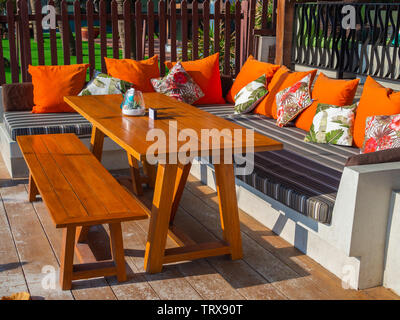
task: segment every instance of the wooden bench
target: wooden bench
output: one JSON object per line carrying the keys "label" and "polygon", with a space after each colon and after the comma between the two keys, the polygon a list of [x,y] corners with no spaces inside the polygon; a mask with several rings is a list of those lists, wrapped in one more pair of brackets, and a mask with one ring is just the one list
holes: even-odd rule
{"label": "wooden bench", "polygon": [[[60,282],[63,290],[71,289],[72,280],[83,279],[104,276],[116,275],[119,282],[126,280],[126,272],[121,225],[122,221],[143,219],[147,218],[146,209],[125,189],[114,178],[74,134],[50,134],[46,135],[18,136],[17,140],[30,171],[29,180],[29,201],[35,201],[37,195],[40,194],[47,207],[56,228],[63,228],[63,241],[60,265]],[[84,252],[88,252],[88,245],[84,251],[78,242],[82,239],[81,228],[100,224],[109,224],[112,260],[87,262]],[[81,264],[73,264],[74,248],[76,252]]]}

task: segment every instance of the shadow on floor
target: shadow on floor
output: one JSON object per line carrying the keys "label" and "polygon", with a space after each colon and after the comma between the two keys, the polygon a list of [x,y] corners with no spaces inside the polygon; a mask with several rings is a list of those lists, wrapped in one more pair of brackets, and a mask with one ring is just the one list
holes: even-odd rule
{"label": "shadow on floor", "polygon": [[0,179],[0,187],[11,187],[23,184],[28,184],[28,179],[23,178],[21,179]]}
{"label": "shadow on floor", "polygon": [[4,271],[16,269],[28,263],[26,262],[11,262],[13,263],[0,264],[0,272],[4,272]]}

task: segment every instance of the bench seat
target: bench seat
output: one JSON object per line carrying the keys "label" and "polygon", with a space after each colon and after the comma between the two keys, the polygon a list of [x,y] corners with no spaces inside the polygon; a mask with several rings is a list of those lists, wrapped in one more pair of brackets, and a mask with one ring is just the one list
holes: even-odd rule
{"label": "bench seat", "polygon": [[331,222],[333,209],[345,163],[349,157],[360,153],[359,149],[354,147],[346,147],[331,145],[307,143],[303,141],[306,134],[304,130],[291,126],[280,128],[276,126],[276,120],[261,115],[253,114],[234,115],[233,105],[210,105],[198,107],[204,110],[216,115],[232,121],[247,128],[252,129],[284,144],[284,149],[279,151],[263,152],[255,154],[254,172],[250,175],[244,176],[237,176],[237,178],[254,188],[302,214],[320,222],[327,224]]}
{"label": "bench seat", "polygon": [[[148,210],[125,189],[116,180],[84,145],[75,134],[49,134],[47,135],[36,135],[18,136],[17,141],[20,147],[30,172],[29,179],[29,201],[35,201],[37,194],[41,195],[56,228],[63,228],[64,230],[61,258],[60,282],[64,290],[70,289],[72,280],[103,276],[117,275],[118,281],[126,281],[126,274],[121,226],[122,221],[145,219],[148,215]],[[109,224],[112,254],[113,260],[94,263],[73,264],[74,250],[77,250],[78,256],[82,263],[85,255],[79,249],[86,236],[89,225]],[[83,252],[88,252],[89,245],[87,243]]]}
{"label": "bench seat", "polygon": [[31,111],[6,111],[3,115],[3,121],[6,129],[12,139],[15,141],[17,136],[26,135],[49,134],[64,133],[74,133],[79,136],[86,135],[90,135],[92,126],[86,119],[79,114],[75,113],[58,113],[36,114],[31,113]]}

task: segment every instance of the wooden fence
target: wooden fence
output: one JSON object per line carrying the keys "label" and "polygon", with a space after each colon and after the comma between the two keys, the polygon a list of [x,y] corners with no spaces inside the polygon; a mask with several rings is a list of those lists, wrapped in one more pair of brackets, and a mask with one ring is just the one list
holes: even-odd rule
{"label": "wooden fence", "polygon": [[[7,0],[5,12],[0,17],[0,22],[7,31],[8,39],[7,60],[2,59],[6,53],[0,40],[0,85],[6,82],[6,69],[11,75],[7,82],[31,81],[27,69],[30,64],[42,65],[47,64],[55,65],[62,64],[67,65],[71,63],[70,41],[69,37],[74,36],[72,43],[75,47],[76,63],[87,61],[90,65],[90,75],[92,75],[96,64],[101,60],[101,72],[107,72],[103,57],[119,58],[121,51],[124,58],[143,59],[146,53],[149,57],[155,53],[159,54],[161,75],[165,74],[164,62],[167,56],[166,51],[168,46],[168,58],[174,61],[180,59],[184,61],[208,56],[214,52],[221,52],[221,66],[223,74],[237,74],[246,58],[254,52],[254,36],[256,5],[261,3],[264,16],[271,0],[256,0],[229,2],[229,0],[212,2],[212,9],[209,0],[200,3],[196,0],[189,3],[185,0],[179,3],[161,0],[155,9],[153,0],[147,1],[147,6],[143,6],[141,1],[126,0],[121,9],[116,0],[112,0],[110,5],[106,0],[100,0],[97,12],[94,7],[93,1],[87,0],[85,10],[81,10],[81,2],[77,0],[73,2],[73,14],[68,12],[69,1],[61,1],[60,10],[56,16],[58,28],[62,30],[62,47],[57,48],[57,29],[43,30],[42,25],[43,14],[41,0],[36,0],[34,8],[29,8],[27,0],[18,0],[15,9],[13,0]],[[36,42],[36,52],[32,51],[32,24],[35,24]],[[82,39],[81,29],[84,24],[88,27],[88,38],[86,43]],[[99,39],[95,39],[95,24],[99,25],[100,32]],[[50,62],[45,59],[45,49],[50,51]],[[45,48],[44,37],[49,40],[49,49]],[[123,23],[122,39],[119,38],[121,23]],[[75,34],[67,31],[72,27],[76,30]],[[262,27],[267,29],[267,24],[262,21]],[[54,0],[47,3],[54,6]],[[31,56],[35,53],[34,64]],[[179,32],[181,39],[176,39]],[[201,31],[202,37],[198,36]]]}

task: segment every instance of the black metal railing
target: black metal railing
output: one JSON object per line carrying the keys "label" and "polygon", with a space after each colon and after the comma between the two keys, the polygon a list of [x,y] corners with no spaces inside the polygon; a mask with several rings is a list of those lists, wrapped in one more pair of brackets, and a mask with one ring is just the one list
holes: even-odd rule
{"label": "black metal railing", "polygon": [[304,3],[295,5],[293,38],[292,55],[292,63],[295,64],[336,71],[338,78],[342,78],[344,74],[365,75],[370,75],[380,79],[400,81],[400,3],[352,3],[355,15],[355,28],[349,28],[350,20],[345,19],[345,29],[342,24],[343,18],[348,17],[348,12],[342,13],[342,7],[349,4],[343,3]]}

